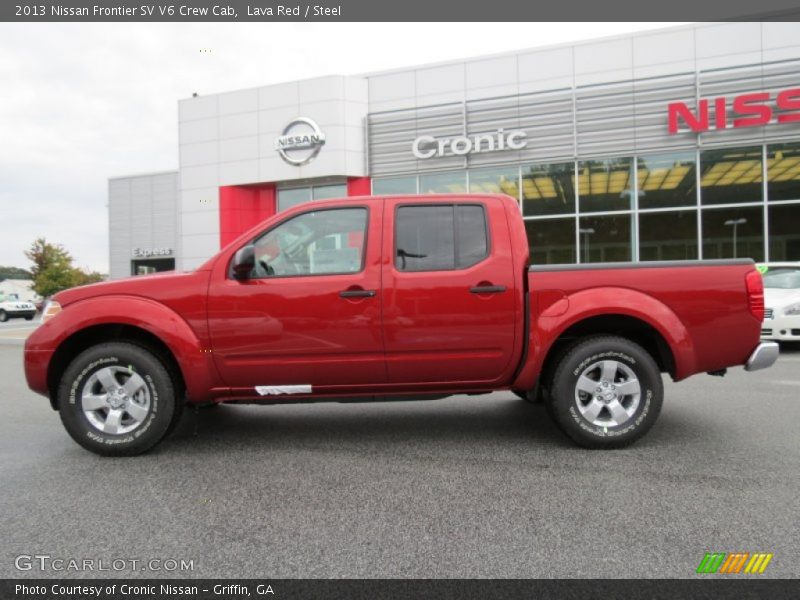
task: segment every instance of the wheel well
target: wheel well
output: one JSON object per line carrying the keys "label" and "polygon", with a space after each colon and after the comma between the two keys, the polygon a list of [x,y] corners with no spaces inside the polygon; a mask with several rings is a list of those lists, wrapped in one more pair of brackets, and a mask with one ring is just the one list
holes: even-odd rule
{"label": "wheel well", "polygon": [[552,345],[543,364],[541,381],[547,382],[549,375],[555,367],[564,351],[577,340],[592,335],[605,334],[623,337],[640,345],[652,356],[661,372],[667,373],[674,377],[675,369],[674,357],[669,346],[661,334],[649,324],[639,319],[625,315],[602,315],[583,320],[572,325],[561,334]]}
{"label": "wheel well", "polygon": [[72,360],[83,351],[98,344],[114,341],[132,343],[143,347],[155,354],[167,368],[179,392],[179,397],[185,393],[185,382],[179,365],[170,349],[163,341],[153,334],[141,328],[124,324],[104,324],[90,327],[77,332],[62,342],[54,353],[49,365],[47,379],[49,394],[52,407],[57,411],[58,407],[57,391],[62,375]]}

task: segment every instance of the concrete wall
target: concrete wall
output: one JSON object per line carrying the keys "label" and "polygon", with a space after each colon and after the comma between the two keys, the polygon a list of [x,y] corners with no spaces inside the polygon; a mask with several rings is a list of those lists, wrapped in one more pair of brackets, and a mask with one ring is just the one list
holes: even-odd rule
{"label": "concrete wall", "polygon": [[177,235],[179,175],[176,171],[109,179],[109,188],[110,279],[130,276],[133,248],[153,249],[158,248],[172,248],[173,252],[177,251]]}
{"label": "concrete wall", "polygon": [[702,24],[644,32],[637,34],[452,62],[404,69],[368,75],[370,112],[404,109],[418,106],[456,102],[651,77],[788,59],[800,57],[800,23],[767,22]]}
{"label": "concrete wall", "polygon": [[[345,176],[358,177],[366,175],[364,123],[367,112],[367,81],[359,77],[332,76],[188,99],[179,101],[179,128],[181,187],[180,218],[180,250],[178,268],[186,269],[196,267],[219,249],[219,186]],[[301,116],[313,119],[326,135],[326,143],[317,157],[308,165],[294,166],[283,161],[274,148],[275,140],[292,120]]]}

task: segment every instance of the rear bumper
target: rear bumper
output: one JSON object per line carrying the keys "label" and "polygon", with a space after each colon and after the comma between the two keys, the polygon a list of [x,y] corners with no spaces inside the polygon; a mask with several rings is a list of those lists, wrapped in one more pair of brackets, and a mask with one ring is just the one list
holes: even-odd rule
{"label": "rear bumper", "polygon": [[750,371],[754,371],[770,367],[775,363],[779,355],[779,347],[777,343],[773,342],[761,342],[751,354],[745,365],[745,370]]}

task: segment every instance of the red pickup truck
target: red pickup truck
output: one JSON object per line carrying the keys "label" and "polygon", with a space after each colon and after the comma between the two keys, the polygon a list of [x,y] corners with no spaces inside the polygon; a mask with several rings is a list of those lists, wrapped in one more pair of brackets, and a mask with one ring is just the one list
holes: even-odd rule
{"label": "red pickup truck", "polygon": [[25,347],[25,371],[30,388],[49,397],[70,435],[85,448],[103,455],[133,455],[150,449],[172,430],[186,403],[200,406],[226,402],[291,402],[422,399],[510,390],[523,398],[542,397],[557,425],[578,444],[592,448],[622,447],[641,437],[654,424],[663,402],[662,372],[679,381],[699,372],[718,374],[736,364],[752,370],[770,366],[779,355],[776,343],[759,343],[763,309],[763,283],[751,260],[529,267],[529,245],[517,202],[504,195],[351,197],[310,203],[284,211],[246,233],[193,272],[152,275],[70,289],[55,296]]}

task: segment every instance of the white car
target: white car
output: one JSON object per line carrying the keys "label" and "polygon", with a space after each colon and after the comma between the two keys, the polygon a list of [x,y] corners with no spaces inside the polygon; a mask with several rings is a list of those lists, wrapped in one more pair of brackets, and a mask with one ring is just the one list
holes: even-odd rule
{"label": "white car", "polygon": [[769,263],[759,266],[763,279],[765,291],[765,317],[762,327],[761,339],[785,342],[800,342],[800,263]]}
{"label": "white car", "polygon": [[11,318],[24,318],[27,320],[32,320],[36,312],[36,307],[32,302],[20,301],[18,294],[9,294],[7,295],[0,295],[0,322],[4,322]]}

